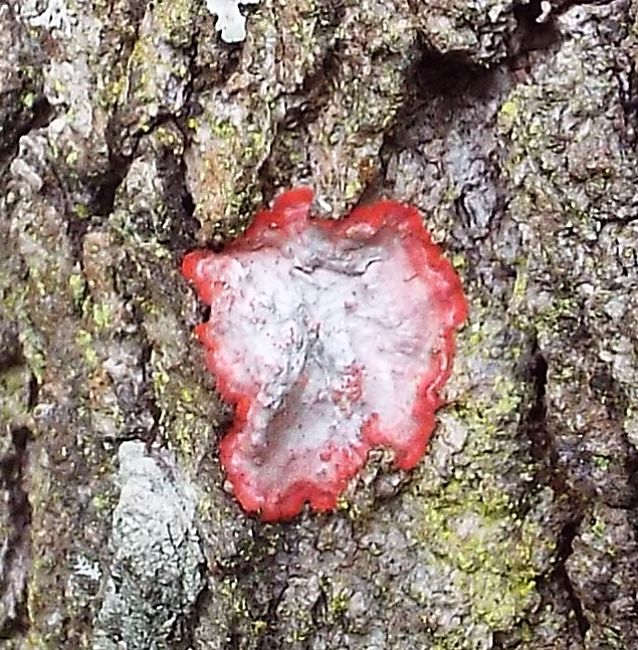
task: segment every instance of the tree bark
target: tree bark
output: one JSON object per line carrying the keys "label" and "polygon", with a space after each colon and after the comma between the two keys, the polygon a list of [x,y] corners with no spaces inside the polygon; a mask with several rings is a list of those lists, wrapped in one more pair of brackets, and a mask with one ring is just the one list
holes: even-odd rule
{"label": "tree bark", "polygon": [[[0,637],[3,648],[115,648],[309,649],[602,649],[638,647],[637,471],[638,467],[638,315],[637,4],[629,0],[578,3],[567,0],[438,0],[263,0],[243,5],[195,0],[0,0]],[[178,271],[183,254],[197,246],[220,247],[242,232],[256,210],[284,189],[301,184],[315,187],[317,215],[336,217],[381,195],[412,204],[424,212],[427,226],[462,276],[472,315],[459,336],[455,368],[427,455],[413,472],[397,471],[386,453],[375,451],[333,514],[305,514],[287,523],[267,525],[243,513],[224,484],[216,445],[232,418],[232,406],[221,402],[190,330],[205,314]]]}

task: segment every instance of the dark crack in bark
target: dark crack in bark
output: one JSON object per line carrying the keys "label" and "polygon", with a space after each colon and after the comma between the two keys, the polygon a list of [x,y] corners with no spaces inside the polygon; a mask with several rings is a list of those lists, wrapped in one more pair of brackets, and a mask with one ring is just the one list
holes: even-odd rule
{"label": "dark crack in bark", "polygon": [[11,445],[0,457],[0,494],[4,493],[3,499],[7,512],[6,523],[9,529],[0,546],[0,604],[2,611],[0,622],[0,639],[7,640],[25,635],[29,628],[29,617],[27,609],[27,577],[31,560],[30,545],[31,511],[28,495],[28,485],[29,443],[32,434],[25,426],[5,432],[10,436]]}

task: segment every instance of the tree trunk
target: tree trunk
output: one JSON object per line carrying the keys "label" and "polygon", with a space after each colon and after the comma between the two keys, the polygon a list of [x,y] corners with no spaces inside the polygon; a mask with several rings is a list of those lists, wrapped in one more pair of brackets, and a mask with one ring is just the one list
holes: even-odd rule
{"label": "tree trunk", "polygon": [[[237,5],[237,0],[0,0],[0,496],[0,645],[7,648],[349,650],[637,648],[638,291],[637,14],[636,1],[478,0],[264,0]],[[300,184],[315,187],[317,215],[336,217],[381,195],[415,205],[426,215],[426,225],[461,275],[472,314],[459,336],[454,370],[426,457],[409,473],[394,469],[389,455],[376,450],[332,514],[305,513],[290,522],[268,525],[243,513],[225,484],[217,446],[234,413],[217,395],[191,331],[205,314],[178,270],[184,253],[199,246],[221,247],[240,233],[257,210],[281,191]]]}

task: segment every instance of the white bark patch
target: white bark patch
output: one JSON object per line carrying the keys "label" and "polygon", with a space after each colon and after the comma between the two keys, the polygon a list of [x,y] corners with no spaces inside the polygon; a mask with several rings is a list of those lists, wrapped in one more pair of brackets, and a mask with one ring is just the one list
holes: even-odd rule
{"label": "white bark patch", "polygon": [[221,32],[222,40],[228,43],[242,42],[246,37],[246,19],[241,12],[239,8],[239,4],[258,4],[259,0],[244,0],[241,2],[238,0],[206,0],[206,6],[210,13],[217,16],[215,27],[217,31]]}

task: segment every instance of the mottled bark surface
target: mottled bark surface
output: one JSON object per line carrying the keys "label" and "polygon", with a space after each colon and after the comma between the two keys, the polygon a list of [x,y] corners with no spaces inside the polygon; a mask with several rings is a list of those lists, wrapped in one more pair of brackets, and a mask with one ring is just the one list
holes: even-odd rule
{"label": "mottled bark surface", "polygon": [[[0,646],[8,648],[116,648],[309,649],[588,649],[638,648],[638,484],[638,315],[637,4],[628,0],[591,2],[500,0],[275,0],[238,6],[247,18],[245,39],[229,44],[215,16],[201,0],[0,0]],[[302,182],[317,189],[316,213],[337,216],[358,203],[384,196],[412,203],[427,214],[427,225],[462,275],[472,314],[461,334],[455,370],[428,454],[414,472],[396,472],[389,456],[377,453],[334,513],[268,526],[244,515],[226,491],[215,448],[233,410],[218,399],[190,330],[203,313],[177,270],[183,253],[198,245],[219,246],[242,231],[255,209],[283,189]]]}

